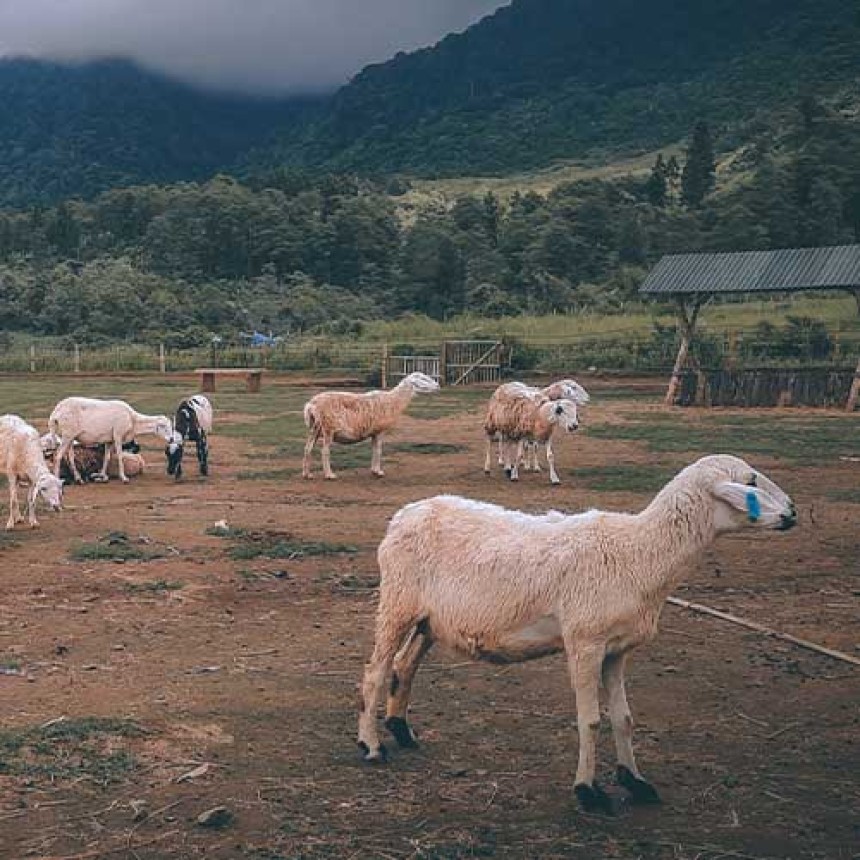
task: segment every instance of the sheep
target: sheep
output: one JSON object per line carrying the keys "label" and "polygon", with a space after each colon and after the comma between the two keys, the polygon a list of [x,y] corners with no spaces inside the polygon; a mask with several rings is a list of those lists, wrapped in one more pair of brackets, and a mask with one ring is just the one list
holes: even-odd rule
{"label": "sheep", "polygon": [[[78,471],[84,481],[90,481],[99,476],[104,464],[106,445],[82,446],[76,442],[72,445],[71,453]],[[123,443],[122,459],[123,467],[127,477],[134,477],[145,472],[145,460],[139,452],[141,447],[135,442]],[[46,461],[51,466],[54,462],[60,443],[59,438],[50,432],[41,437],[41,443]],[[65,482],[73,481],[74,477],[67,458],[60,466],[60,478]],[[110,462],[109,477],[118,477],[118,462],[114,458]]]}
{"label": "sheep", "polygon": [[632,722],[624,688],[625,663],[631,649],[654,638],[664,601],[715,537],[747,527],[784,530],[796,525],[797,511],[791,499],[772,481],[736,456],[711,454],[688,466],[672,479],[638,515],[593,510],[576,516],[553,512],[531,515],[454,496],[439,496],[404,506],[392,519],[377,553],[381,577],[374,649],[360,686],[358,743],[367,762],[383,761],[386,755],[374,722],[381,687],[393,665],[385,724],[400,746],[412,747],[417,741],[406,719],[411,686],[419,663],[435,641],[475,659],[499,663],[518,662],[565,651],[576,696],[579,750],[574,792],[585,810],[613,811],[608,797],[595,781],[596,738],[600,719],[598,691],[602,678],[618,757],[617,779],[637,803],[659,803],[659,795],[637,768],[632,747]]}
{"label": "sheep", "polygon": [[54,465],[54,472],[58,477],[64,459],[68,461],[76,483],[82,482],[71,452],[74,441],[84,445],[106,444],[106,449],[102,470],[95,476],[94,480],[107,481],[110,456],[110,444],[113,444],[120,479],[125,483],[129,480],[123,467],[122,450],[123,443],[130,442],[139,435],[154,434],[167,441],[171,437],[172,427],[170,420],[164,415],[145,415],[137,412],[126,402],[119,400],[105,400],[81,397],[68,397],[58,403],[49,417],[49,432],[59,437],[61,441]]}
{"label": "sheep", "polygon": [[35,513],[35,504],[39,494],[54,511],[62,508],[62,482],[51,473],[46,464],[40,442],[38,431],[17,415],[5,415],[0,418],[0,460],[8,481],[10,511],[6,529],[10,530],[23,520],[18,499],[18,481],[26,479],[30,485],[28,496],[28,521],[31,528],[38,525]]}
{"label": "sheep", "polygon": [[[541,441],[545,442],[551,483],[556,484],[560,483],[554,464],[554,454],[551,443],[551,433],[544,439],[536,439],[522,432],[526,423],[525,414],[529,412],[528,400],[537,407],[545,402],[566,399],[580,406],[590,402],[590,397],[583,387],[573,379],[562,379],[540,389],[518,382],[507,383],[497,388],[488,405],[484,428],[487,437],[484,470],[486,474],[490,472],[492,440],[498,436],[499,454],[499,464],[504,465],[512,480],[518,480],[518,469],[525,451],[524,470],[541,471],[538,454],[538,448]],[[509,463],[511,455],[505,453],[513,440],[517,442],[517,454],[513,464]]]}
{"label": "sheep", "polygon": [[195,395],[182,401],[176,411],[173,430],[165,451],[167,459],[167,472],[178,480],[181,476],[185,440],[191,440],[195,442],[200,475],[208,475],[208,435],[211,431],[213,422],[213,411],[210,401],[204,395]]}
{"label": "sheep", "polygon": [[314,445],[321,439],[322,462],[325,479],[334,479],[338,476],[331,470],[330,449],[332,442],[351,444],[370,438],[372,443],[371,472],[375,477],[383,477],[382,460],[382,435],[393,429],[415,395],[437,391],[440,385],[429,376],[419,372],[415,372],[405,377],[399,384],[389,391],[372,391],[361,394],[346,392],[323,392],[312,397],[305,405],[303,413],[308,432],[303,461],[303,478],[312,479],[311,458]]}

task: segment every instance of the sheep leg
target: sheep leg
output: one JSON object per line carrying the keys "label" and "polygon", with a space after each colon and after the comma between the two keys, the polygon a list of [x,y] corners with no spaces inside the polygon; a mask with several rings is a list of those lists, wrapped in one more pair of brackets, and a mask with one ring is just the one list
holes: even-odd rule
{"label": "sheep leg", "polygon": [[388,620],[389,615],[381,608],[377,625],[374,650],[369,661],[366,665],[359,695],[359,721],[358,744],[363,753],[364,761],[372,763],[380,763],[386,761],[387,753],[384,745],[380,743],[376,726],[376,714],[380,696],[396,655],[406,636],[416,623],[414,617],[393,623]]}
{"label": "sheep leg", "polygon": [[[484,470],[485,474],[489,474],[491,470],[492,446],[492,438],[488,435],[486,439]],[[498,456],[501,463],[501,455]],[[501,447],[501,443],[499,443],[499,447]]]}
{"label": "sheep leg", "polygon": [[499,433],[498,440],[498,465],[505,467],[505,440],[503,436]]}
{"label": "sheep leg", "polygon": [[575,692],[579,741],[579,753],[574,792],[581,807],[587,812],[602,812],[610,814],[614,812],[612,801],[595,780],[597,739],[600,726],[599,693],[600,675],[604,652],[603,648],[593,645],[583,646],[566,637],[565,646],[570,664],[572,681]]}
{"label": "sheep leg", "polygon": [[538,473],[542,471],[540,463],[539,453],[540,443],[534,441],[530,443],[530,448],[532,456],[532,471]]}
{"label": "sheep leg", "polygon": [[321,452],[324,476],[325,479],[333,480],[337,478],[337,475],[332,471],[331,464],[331,458],[330,454],[331,450],[332,438],[324,434],[322,437]]}
{"label": "sheep leg", "polygon": [[309,431],[305,446],[302,468],[302,475],[304,479],[312,479],[312,452],[315,445],[320,436],[319,431],[312,427]]}
{"label": "sheep leg", "polygon": [[17,475],[10,470],[7,474],[7,479],[9,487],[9,505],[10,509],[9,516],[6,526],[7,531],[14,529],[15,525],[23,519],[20,509],[17,490]]}
{"label": "sheep leg", "polygon": [[608,655],[604,661],[602,669],[603,683],[608,695],[608,709],[614,737],[618,762],[617,773],[618,782],[628,791],[634,804],[660,804],[660,797],[652,785],[643,779],[636,763],[632,745],[633,723],[625,691],[624,672],[626,661],[626,654]]}
{"label": "sheep leg", "polygon": [[550,478],[551,484],[556,485],[561,483],[557,472],[555,468],[555,457],[552,445],[552,440],[551,438],[546,441],[546,455],[549,468]]}
{"label": "sheep leg", "polygon": [[407,642],[395,657],[386,707],[386,719],[384,725],[391,733],[400,747],[407,748],[417,746],[417,739],[406,718],[411,694],[412,684],[421,661],[434,644],[425,619],[416,626]]}
{"label": "sheep leg", "polygon": [[38,490],[35,484],[28,489],[28,522],[30,527],[35,529],[39,524],[36,515],[36,503],[38,494]]}
{"label": "sheep leg", "polygon": [[200,473],[205,476],[208,475],[208,440],[205,432],[200,429],[196,442],[196,450]]}
{"label": "sheep leg", "polygon": [[372,448],[372,454],[371,471],[374,476],[383,478],[384,474],[381,463],[382,459],[382,441],[381,436],[374,436],[371,438]]}
{"label": "sheep leg", "polygon": [[[122,438],[118,435],[114,435],[114,447],[118,465],[118,474],[122,483],[128,483],[129,480],[125,473],[122,453]],[[103,472],[107,481],[107,469],[109,457],[109,445],[105,445],[105,460]]]}
{"label": "sheep leg", "polygon": [[55,464],[55,477],[59,478],[63,459],[65,458],[69,464],[75,483],[82,485],[83,481],[75,462],[73,444],[74,446],[74,439],[70,439],[67,443],[64,438],[61,442],[60,447],[56,455]]}
{"label": "sheep leg", "polygon": [[[521,438],[516,444],[515,453],[511,465],[509,476],[511,481],[518,481],[519,477],[519,465],[523,458],[524,442]],[[514,446],[509,446],[509,449]]]}

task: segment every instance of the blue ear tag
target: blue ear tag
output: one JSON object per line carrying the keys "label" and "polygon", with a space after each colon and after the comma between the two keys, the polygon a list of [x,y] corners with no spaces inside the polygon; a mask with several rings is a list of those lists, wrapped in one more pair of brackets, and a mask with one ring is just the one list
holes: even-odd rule
{"label": "blue ear tag", "polygon": [[752,490],[749,490],[746,495],[747,508],[749,521],[754,523],[760,519],[761,511],[760,503],[756,493]]}

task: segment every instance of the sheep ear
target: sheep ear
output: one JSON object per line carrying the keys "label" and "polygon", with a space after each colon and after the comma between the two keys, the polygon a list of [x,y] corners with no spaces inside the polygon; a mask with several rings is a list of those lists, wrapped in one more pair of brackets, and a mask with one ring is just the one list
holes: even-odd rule
{"label": "sheep ear", "polygon": [[729,482],[722,482],[716,486],[714,492],[717,497],[738,511],[746,514],[751,522],[756,522],[761,516],[761,505],[757,490],[753,486]]}

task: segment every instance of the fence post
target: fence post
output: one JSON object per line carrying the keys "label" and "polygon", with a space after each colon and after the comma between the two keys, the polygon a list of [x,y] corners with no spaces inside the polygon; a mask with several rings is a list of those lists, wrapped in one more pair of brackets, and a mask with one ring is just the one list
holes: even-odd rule
{"label": "fence post", "polygon": [[116,350],[116,370],[118,373],[121,369],[121,347],[117,345]]}
{"label": "fence post", "polygon": [[74,346],[74,373],[80,373],[81,366],[80,357],[80,348],[79,344],[75,343]]}
{"label": "fence post", "polygon": [[30,372],[35,374],[36,368],[36,349],[35,344],[31,344],[30,351]]}
{"label": "fence post", "polygon": [[447,367],[448,345],[447,341],[443,340],[440,349],[439,374],[440,376],[439,383],[441,387],[447,385]]}
{"label": "fence post", "polygon": [[388,386],[388,375],[389,353],[389,347],[386,342],[383,347],[381,366],[381,389],[386,390]]}
{"label": "fence post", "polygon": [[166,369],[165,348],[163,342],[159,344],[159,370],[161,374],[166,374]]}

